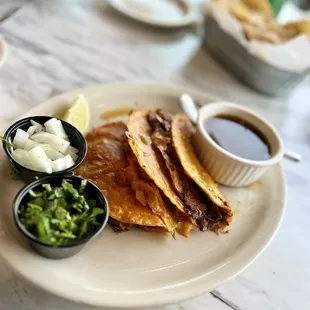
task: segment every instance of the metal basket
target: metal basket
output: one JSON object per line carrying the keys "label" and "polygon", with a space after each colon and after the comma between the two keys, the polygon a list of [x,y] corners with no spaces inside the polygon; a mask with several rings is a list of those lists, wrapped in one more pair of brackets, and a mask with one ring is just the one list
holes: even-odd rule
{"label": "metal basket", "polygon": [[211,18],[206,18],[205,27],[204,46],[212,56],[218,60],[228,68],[238,79],[252,88],[262,93],[272,96],[285,96],[303,80],[305,76],[305,74],[286,71],[279,69],[248,53],[248,51],[234,38],[222,30],[217,23]]}

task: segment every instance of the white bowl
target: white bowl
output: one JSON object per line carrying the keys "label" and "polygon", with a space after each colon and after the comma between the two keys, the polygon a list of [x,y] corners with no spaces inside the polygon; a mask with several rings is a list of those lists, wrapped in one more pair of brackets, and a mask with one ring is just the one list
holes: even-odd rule
{"label": "white bowl", "polygon": [[[240,187],[250,185],[259,179],[266,171],[270,167],[278,163],[283,158],[283,146],[280,137],[272,125],[252,111],[235,104],[226,102],[219,102],[206,105],[199,110],[196,132],[193,138],[194,147],[202,164],[215,181],[222,184],[234,187]],[[239,157],[227,151],[214,142],[204,128],[204,124],[207,120],[220,115],[234,116],[251,124],[260,131],[267,140],[270,147],[270,159],[261,161],[251,160]]]}

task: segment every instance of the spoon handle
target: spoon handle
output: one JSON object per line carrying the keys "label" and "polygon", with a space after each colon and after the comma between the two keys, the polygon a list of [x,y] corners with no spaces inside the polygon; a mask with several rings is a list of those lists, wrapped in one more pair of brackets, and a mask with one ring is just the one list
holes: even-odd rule
{"label": "spoon handle", "polygon": [[182,109],[187,115],[194,124],[196,124],[197,123],[198,113],[199,108],[191,96],[187,94],[182,94],[179,102]]}
{"label": "spoon handle", "polygon": [[297,162],[301,161],[302,157],[301,154],[295,152],[289,151],[284,151],[284,156],[285,158],[295,162]]}

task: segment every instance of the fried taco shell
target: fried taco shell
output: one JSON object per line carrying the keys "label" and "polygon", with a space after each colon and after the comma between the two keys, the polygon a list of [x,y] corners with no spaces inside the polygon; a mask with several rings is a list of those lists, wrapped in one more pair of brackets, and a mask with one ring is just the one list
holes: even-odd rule
{"label": "fried taco shell", "polygon": [[223,224],[228,224],[232,219],[233,214],[230,207],[220,192],[217,185],[206,171],[201,165],[196,155],[191,142],[192,135],[195,131],[193,124],[187,116],[183,114],[177,114],[172,121],[172,137],[173,143],[181,163],[186,173],[200,188],[208,197],[212,203],[218,207],[223,216]]}
{"label": "fried taco shell", "polygon": [[152,132],[152,129],[148,122],[147,117],[149,110],[134,110],[129,117],[127,124],[128,132],[127,134],[128,138],[128,142],[139,164],[148,175],[171,202],[178,209],[184,213],[186,208],[184,204],[175,191],[171,182],[170,177],[164,162],[158,152],[152,144],[151,136]]}
{"label": "fried taco shell", "polygon": [[88,179],[95,183],[107,197],[109,203],[110,213],[110,217],[117,221],[128,224],[155,227],[165,227],[163,221],[146,205],[142,205],[136,198],[136,194],[130,185],[119,178],[120,172],[130,166],[129,165],[124,148],[124,144],[126,141],[126,128],[124,124],[120,122],[115,122],[92,130],[86,137],[88,144],[88,150],[87,155],[81,166],[77,169],[76,174]]}

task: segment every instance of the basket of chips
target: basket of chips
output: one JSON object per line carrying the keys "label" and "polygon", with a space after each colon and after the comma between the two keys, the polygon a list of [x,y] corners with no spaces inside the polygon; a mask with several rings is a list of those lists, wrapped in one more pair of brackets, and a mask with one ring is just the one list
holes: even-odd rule
{"label": "basket of chips", "polygon": [[271,4],[266,0],[214,0],[207,5],[207,17],[205,23],[205,33],[204,46],[209,52],[213,56],[221,62],[243,82],[258,91],[271,96],[282,96],[286,95],[303,80],[310,71],[310,20],[303,20],[283,25],[277,22]]}

